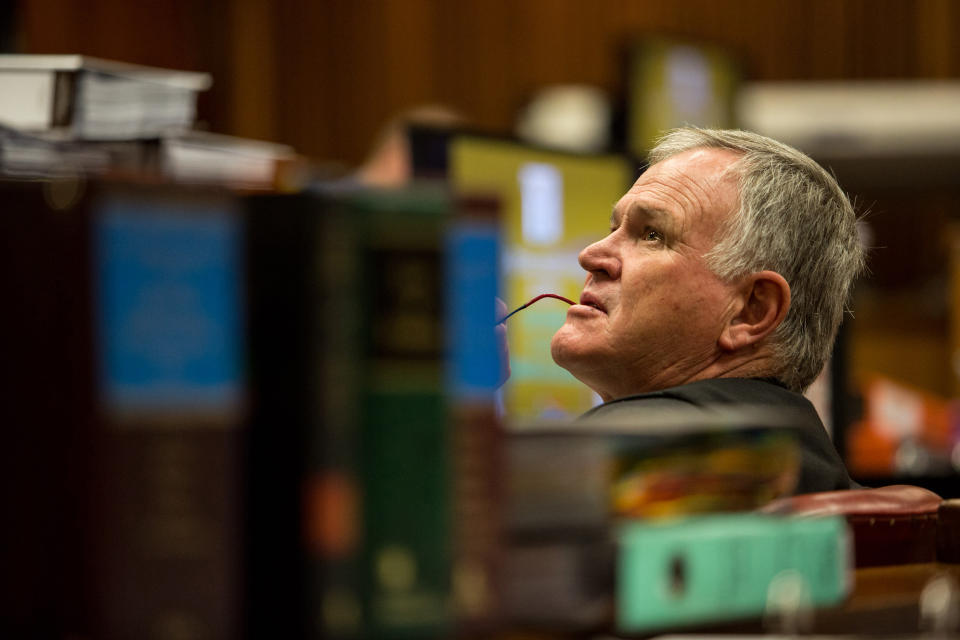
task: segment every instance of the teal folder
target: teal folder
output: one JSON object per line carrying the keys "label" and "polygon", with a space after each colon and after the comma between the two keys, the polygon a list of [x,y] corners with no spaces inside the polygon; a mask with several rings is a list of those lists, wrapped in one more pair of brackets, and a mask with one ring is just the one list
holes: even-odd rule
{"label": "teal folder", "polygon": [[761,615],[764,611],[772,584],[790,580],[805,602],[813,606],[826,606],[841,602],[849,591],[852,576],[849,536],[844,518],[793,518],[744,513],[706,516],[656,523],[626,522],[618,531],[617,598],[617,625],[620,632],[637,632],[718,622]]}

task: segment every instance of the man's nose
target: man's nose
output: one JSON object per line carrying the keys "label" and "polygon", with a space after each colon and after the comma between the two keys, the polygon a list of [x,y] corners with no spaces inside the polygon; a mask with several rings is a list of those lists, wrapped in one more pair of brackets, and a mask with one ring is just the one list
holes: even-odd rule
{"label": "man's nose", "polygon": [[583,269],[594,274],[605,275],[613,280],[620,277],[621,263],[614,250],[615,249],[611,234],[603,239],[588,246],[581,251],[578,258],[580,264]]}

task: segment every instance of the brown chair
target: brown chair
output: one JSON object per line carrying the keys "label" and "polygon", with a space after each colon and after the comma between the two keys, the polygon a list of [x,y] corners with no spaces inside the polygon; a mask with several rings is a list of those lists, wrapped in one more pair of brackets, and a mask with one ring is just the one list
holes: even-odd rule
{"label": "brown chair", "polygon": [[824,492],[793,496],[776,500],[761,510],[768,513],[787,513],[806,516],[842,515],[847,519],[852,533],[856,568],[933,562],[960,563],[960,499],[946,500],[926,489],[905,485],[892,485],[880,488]]}

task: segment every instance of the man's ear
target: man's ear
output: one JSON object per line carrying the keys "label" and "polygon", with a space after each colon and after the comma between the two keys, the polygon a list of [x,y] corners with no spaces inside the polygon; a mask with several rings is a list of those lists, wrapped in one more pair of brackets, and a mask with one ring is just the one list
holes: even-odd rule
{"label": "man's ear", "polygon": [[791,297],[790,286],[780,274],[773,271],[761,271],[746,276],[739,288],[741,306],[726,326],[719,339],[719,344],[722,349],[732,352],[750,346],[759,344],[782,323],[789,309]]}

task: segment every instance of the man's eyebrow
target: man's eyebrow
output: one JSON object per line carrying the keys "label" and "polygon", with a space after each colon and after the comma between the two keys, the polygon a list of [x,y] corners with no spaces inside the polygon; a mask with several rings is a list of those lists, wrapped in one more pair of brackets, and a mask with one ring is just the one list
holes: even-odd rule
{"label": "man's eyebrow", "polygon": [[[667,210],[645,206],[642,204],[634,204],[627,207],[627,213],[633,215],[640,214],[645,218],[657,224],[668,224],[672,222],[673,217]],[[615,204],[610,217],[610,223],[611,227],[616,226],[619,218],[618,214],[618,210]]]}

